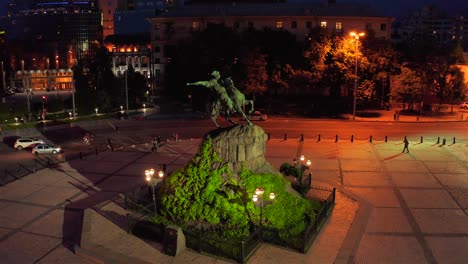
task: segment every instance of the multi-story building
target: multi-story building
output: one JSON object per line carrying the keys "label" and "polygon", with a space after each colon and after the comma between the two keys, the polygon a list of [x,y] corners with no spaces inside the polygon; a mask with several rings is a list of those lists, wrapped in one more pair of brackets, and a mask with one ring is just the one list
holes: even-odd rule
{"label": "multi-story building", "polygon": [[268,28],[288,30],[296,36],[297,40],[302,41],[312,28],[317,27],[325,28],[332,32],[345,35],[353,31],[363,32],[372,30],[377,38],[389,39],[393,18],[378,15],[366,5],[345,3],[339,4],[332,0],[324,4],[304,4],[274,3],[252,4],[238,4],[232,3],[228,4],[194,5],[177,5],[159,16],[151,18],[151,35],[154,69],[156,78],[163,78],[165,70],[165,66],[171,59],[175,45],[182,39],[188,39],[194,31],[203,30],[211,23],[222,24],[240,32],[248,28],[254,28],[259,29]]}
{"label": "multi-story building", "polygon": [[[92,46],[102,41],[102,35],[101,14],[97,7],[96,0],[82,0],[78,1],[60,0],[13,0],[10,6],[7,29],[8,50],[10,67],[14,73],[12,77],[13,88],[20,89],[35,89],[42,90],[67,89],[71,87],[72,79],[69,79],[69,84],[63,84],[64,77],[78,60],[93,52]],[[50,76],[56,76],[61,80],[53,81],[57,78]],[[50,81],[44,81],[45,77]]]}
{"label": "multi-story building", "polygon": [[406,42],[410,43],[417,41],[430,41],[440,47],[446,47],[451,45],[457,41],[459,41],[465,49],[468,49],[468,14],[465,16],[449,16],[441,9],[434,5],[424,6],[421,10],[416,11],[405,17],[396,23],[392,35],[393,42]]}
{"label": "multi-story building", "polygon": [[149,79],[151,78],[151,69],[150,58],[151,54],[150,49],[150,43],[149,34],[143,34],[139,35],[115,35],[107,37],[104,44],[112,56],[112,70],[115,76],[123,75],[127,69],[131,66],[135,71],[140,73]]}

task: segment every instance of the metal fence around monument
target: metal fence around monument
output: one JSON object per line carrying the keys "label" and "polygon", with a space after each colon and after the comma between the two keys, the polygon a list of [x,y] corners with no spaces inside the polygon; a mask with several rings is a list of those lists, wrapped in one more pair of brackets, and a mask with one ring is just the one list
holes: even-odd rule
{"label": "metal fence around monument", "polygon": [[[335,204],[335,199],[336,189],[319,186],[313,186],[309,192],[308,199],[322,200],[322,207],[317,213],[313,222],[309,224],[305,231],[296,237],[282,238],[279,230],[272,229],[263,227],[263,229],[258,228],[253,231],[248,238],[241,241],[226,240],[212,234],[207,230],[198,229],[196,230],[182,229],[186,239],[186,246],[200,253],[208,255],[212,255],[241,263],[245,263],[253,254],[263,242],[298,251],[302,253],[306,253],[328,218]],[[138,200],[134,194],[123,195],[126,207],[131,213],[127,215],[129,224],[129,232],[139,237],[161,243],[163,243],[165,227],[163,224],[155,224],[150,222],[150,218],[153,212],[150,204],[145,205],[139,204]]]}

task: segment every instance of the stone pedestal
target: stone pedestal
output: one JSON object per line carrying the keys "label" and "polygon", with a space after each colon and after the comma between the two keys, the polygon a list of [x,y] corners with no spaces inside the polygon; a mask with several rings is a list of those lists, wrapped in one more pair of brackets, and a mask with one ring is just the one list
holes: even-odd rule
{"label": "stone pedestal", "polygon": [[275,174],[279,174],[270,163],[265,158],[265,152],[267,136],[261,127],[253,125],[236,125],[230,127],[217,129],[207,134],[212,140],[213,146],[218,155],[223,161],[230,168],[234,175],[237,175],[242,166],[243,166],[251,171],[258,173],[266,172]]}

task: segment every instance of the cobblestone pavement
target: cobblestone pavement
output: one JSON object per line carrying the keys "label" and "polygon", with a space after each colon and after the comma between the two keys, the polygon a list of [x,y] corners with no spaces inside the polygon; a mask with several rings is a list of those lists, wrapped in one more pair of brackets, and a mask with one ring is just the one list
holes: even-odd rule
{"label": "cobblestone pavement", "polygon": [[[265,244],[259,248],[248,263],[466,263],[468,257],[468,151],[465,144],[441,145],[430,143],[411,143],[409,155],[400,153],[403,147],[400,142],[376,143],[363,142],[305,141],[272,139],[268,141],[266,157],[276,168],[301,154],[312,161],[310,172],[313,176],[313,185],[327,185],[336,187],[338,191],[336,206],[329,220],[307,254],[302,254]],[[148,168],[167,164],[170,173],[184,164],[196,153],[200,140],[194,140],[171,141],[154,154],[149,151],[150,145],[133,146],[113,152],[109,151],[68,162],[52,168],[44,169],[0,188],[0,253],[5,263],[87,263],[84,259],[76,256],[70,251],[79,228],[80,210],[84,208],[93,208],[116,225],[102,225],[102,241],[121,241],[132,245],[131,238],[122,235],[119,225],[119,212],[113,207],[102,205],[116,194],[145,184],[141,172]],[[224,263],[224,261],[201,255],[189,250],[176,257],[160,254],[160,248],[141,246],[141,249],[120,249],[126,254],[150,263]]]}

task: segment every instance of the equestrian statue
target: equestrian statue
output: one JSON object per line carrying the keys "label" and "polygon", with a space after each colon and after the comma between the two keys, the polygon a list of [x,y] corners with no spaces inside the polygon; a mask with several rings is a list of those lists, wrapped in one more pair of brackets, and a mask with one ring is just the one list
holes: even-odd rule
{"label": "equestrian statue", "polygon": [[[248,123],[250,126],[252,124],[245,114],[242,108],[247,104],[251,104],[251,111],[253,111],[253,101],[249,100],[245,100],[245,96],[235,87],[233,82],[229,77],[224,81],[221,80],[220,72],[214,70],[211,74],[211,79],[206,81],[200,81],[192,83],[187,83],[187,85],[199,86],[203,86],[210,89],[209,100],[208,99],[209,107],[209,115],[218,129],[220,127],[216,120],[221,113],[227,120],[233,124],[238,124],[229,117],[233,113],[239,112]],[[223,85],[228,86],[227,90]]]}

